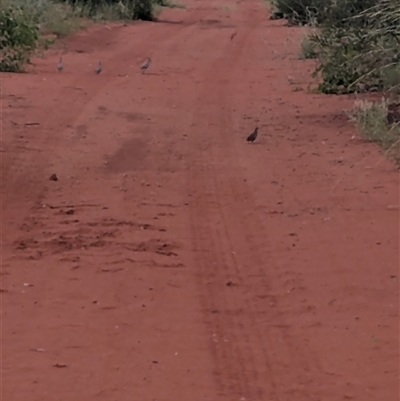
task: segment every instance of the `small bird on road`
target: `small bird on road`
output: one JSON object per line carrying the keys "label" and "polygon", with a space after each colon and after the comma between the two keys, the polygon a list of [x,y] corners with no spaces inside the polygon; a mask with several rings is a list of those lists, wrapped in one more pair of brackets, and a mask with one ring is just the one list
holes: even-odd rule
{"label": "small bird on road", "polygon": [[63,66],[62,57],[60,57],[59,62],[57,65],[57,68],[60,73],[63,69],[65,67]]}
{"label": "small bird on road", "polygon": [[145,61],[142,64],[140,68],[142,72],[142,75],[149,67],[151,62],[151,58],[149,57],[147,57]]}
{"label": "small bird on road", "polygon": [[249,142],[254,142],[256,139],[258,135],[258,129],[260,128],[256,127],[252,133],[247,137],[246,141]]}
{"label": "small bird on road", "polygon": [[95,72],[96,74],[100,74],[102,71],[102,65],[100,61],[99,62],[95,68]]}

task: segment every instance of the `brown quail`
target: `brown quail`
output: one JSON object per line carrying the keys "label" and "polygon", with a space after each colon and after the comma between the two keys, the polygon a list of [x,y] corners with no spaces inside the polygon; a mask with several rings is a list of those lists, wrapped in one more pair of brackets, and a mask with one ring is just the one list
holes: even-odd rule
{"label": "brown quail", "polygon": [[257,139],[258,133],[258,129],[260,128],[256,127],[252,133],[247,137],[246,141],[249,142],[253,142]]}

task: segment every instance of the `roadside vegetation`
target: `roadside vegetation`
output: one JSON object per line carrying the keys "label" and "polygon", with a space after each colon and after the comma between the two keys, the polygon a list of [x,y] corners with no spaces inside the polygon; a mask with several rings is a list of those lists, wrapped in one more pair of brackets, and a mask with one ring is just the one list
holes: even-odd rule
{"label": "roadside vegetation", "polygon": [[0,72],[22,72],[26,64],[30,62],[31,55],[41,47],[46,47],[53,42],[55,38],[65,36],[78,30],[89,21],[96,22],[122,20],[154,20],[162,7],[183,7],[166,0],[0,0]]}
{"label": "roadside vegetation", "polygon": [[314,75],[319,80],[318,91],[328,94],[337,94],[382,92],[383,101],[368,101],[358,102],[350,114],[364,138],[379,143],[393,157],[399,162],[400,114],[400,0],[273,0],[274,14],[287,19],[289,25],[306,25],[310,28],[307,36],[303,38],[300,51],[300,58],[316,59]]}
{"label": "roadside vegetation", "polygon": [[355,102],[353,109],[348,112],[349,117],[355,123],[358,130],[363,138],[368,141],[374,142],[381,146],[387,156],[398,164],[400,164],[400,104],[396,102],[390,102],[387,98],[383,98],[378,101],[359,100]]}

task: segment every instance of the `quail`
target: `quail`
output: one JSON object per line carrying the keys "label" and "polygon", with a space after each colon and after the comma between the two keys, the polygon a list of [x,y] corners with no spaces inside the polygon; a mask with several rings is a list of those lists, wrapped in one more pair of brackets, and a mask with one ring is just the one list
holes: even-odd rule
{"label": "quail", "polygon": [[63,66],[62,57],[60,57],[59,62],[57,65],[57,68],[60,73],[63,69],[65,67]]}
{"label": "quail", "polygon": [[102,70],[102,65],[100,61],[95,68],[95,70],[96,74],[100,74]]}
{"label": "quail", "polygon": [[247,137],[246,141],[249,142],[254,142],[256,139],[258,135],[258,127],[256,127],[252,133]]}
{"label": "quail", "polygon": [[151,62],[151,58],[149,56],[143,63],[140,68],[141,68],[142,73],[144,73],[149,67]]}

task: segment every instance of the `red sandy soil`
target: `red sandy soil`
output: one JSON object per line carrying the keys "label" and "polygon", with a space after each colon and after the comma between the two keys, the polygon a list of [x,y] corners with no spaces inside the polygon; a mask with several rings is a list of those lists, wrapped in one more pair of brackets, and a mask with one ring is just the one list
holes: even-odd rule
{"label": "red sandy soil", "polygon": [[[342,111],[353,104],[352,98],[319,96],[306,91],[313,63],[297,60],[302,28],[286,28],[283,21],[269,21],[266,5],[257,0],[221,2],[188,0],[186,9],[166,9],[157,23],[140,22],[125,26],[96,26],[67,40],[64,45],[35,60],[27,75],[3,75],[2,200],[2,401],[136,400],[141,401],[340,401],[398,401],[399,269],[399,172],[374,145],[363,142]],[[253,145],[244,140],[258,123],[261,135]],[[153,61],[146,75],[140,75],[139,65],[149,55]],[[64,58],[65,70],[59,74],[56,67],[60,53]],[[101,59],[104,71],[97,77],[93,68]],[[48,179],[55,172],[58,182]]]}

